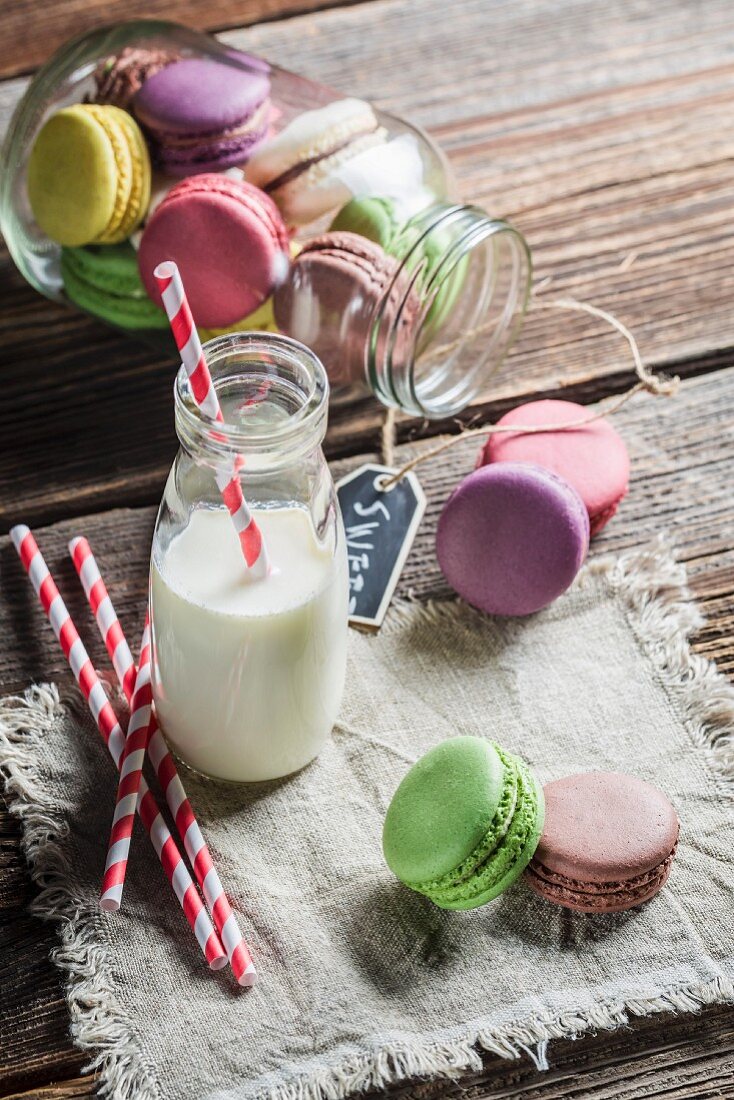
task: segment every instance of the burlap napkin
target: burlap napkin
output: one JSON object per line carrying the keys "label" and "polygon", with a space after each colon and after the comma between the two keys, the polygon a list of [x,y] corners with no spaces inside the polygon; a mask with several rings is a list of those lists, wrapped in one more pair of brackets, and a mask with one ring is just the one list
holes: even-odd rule
{"label": "burlap napkin", "polygon": [[[23,818],[25,852],[41,890],[35,910],[60,924],[61,945],[55,956],[65,975],[74,1039],[89,1052],[109,1095],[138,1100],[233,1100],[237,1098],[336,1098],[413,1075],[448,1075],[479,1064],[478,1046],[512,1058],[526,1051],[544,1067],[548,1040],[621,1025],[630,1016],[732,999],[732,826],[727,788],[731,781],[734,693],[712,667],[690,652],[686,639],[698,618],[682,594],[683,573],[658,546],[653,552],[587,568],[573,590],[548,610],[525,621],[494,621],[456,603],[394,608],[378,637],[351,634],[347,697],[332,741],[315,764],[284,782],[247,789],[226,788],[186,776],[189,792],[256,958],[262,980],[253,991],[238,991],[229,972],[209,973],[142,833],[136,833],[123,911],[105,916],[96,905],[115,790],[113,773],[98,736],[83,715],[75,688],[38,687],[3,705],[0,753],[15,811]],[[659,784],[677,806],[683,828],[670,883],[650,905],[624,914],[590,917],[551,907],[519,883],[495,903],[470,913],[444,913],[394,881],[381,859],[380,830],[390,796],[411,762],[440,739],[466,733],[495,738],[527,759],[543,781],[591,768],[627,770]]]}

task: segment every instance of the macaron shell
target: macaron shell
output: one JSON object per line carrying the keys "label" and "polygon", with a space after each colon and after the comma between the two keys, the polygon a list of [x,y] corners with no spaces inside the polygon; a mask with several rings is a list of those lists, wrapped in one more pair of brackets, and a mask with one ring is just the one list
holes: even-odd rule
{"label": "macaron shell", "polygon": [[84,109],[93,117],[103,130],[112,148],[116,171],[116,189],[113,208],[108,224],[104,228],[94,239],[101,243],[116,243],[124,238],[120,231],[124,224],[132,189],[132,156],[129,144],[127,131],[123,126],[119,116],[125,114],[116,107],[89,105],[84,105]]}
{"label": "macaron shell", "polygon": [[200,338],[204,341],[235,332],[260,331],[273,332],[278,333],[278,329],[275,321],[272,296],[266,300],[259,308],[241,320],[223,328],[209,328],[199,327]]}
{"label": "macaron shell", "polygon": [[269,96],[270,82],[264,72],[250,72],[240,66],[220,63],[213,60],[198,58],[185,58],[168,65],[146,80],[135,97],[133,107],[136,117],[148,128],[173,134],[190,135],[206,135],[229,129],[247,119],[260,107]]}
{"label": "macaron shell", "polygon": [[106,230],[114,216],[118,193],[118,168],[113,148],[105,130],[93,115],[80,104],[59,111],[46,122],[37,137],[29,158],[27,180],[28,196],[35,220],[46,235],[62,245],[75,246],[90,243]]}
{"label": "macaron shell", "polygon": [[675,810],[665,795],[655,787],[636,777],[618,773],[600,771],[575,775],[554,781],[545,785],[546,817],[544,831],[534,858],[550,871],[577,882],[596,884],[622,883],[651,871],[669,857],[678,840],[679,824]]}
{"label": "macaron shell", "polygon": [[156,329],[165,331],[169,325],[164,311],[151,302],[144,290],[138,273],[136,253],[128,243],[117,245],[104,245],[62,249],[61,268],[65,291],[71,301],[87,312],[119,327],[132,330]]}
{"label": "macaron shell", "polygon": [[439,878],[417,882],[406,882],[410,887],[424,893],[430,897],[453,893],[459,885],[475,879],[478,869],[485,864],[501,845],[510,830],[522,796],[520,777],[520,761],[495,743],[494,748],[503,765],[502,791],[493,816],[485,833],[467,857]]}
{"label": "macaron shell", "polygon": [[258,308],[272,293],[288,243],[287,233],[276,207],[268,197],[245,183],[217,175],[201,175],[187,179],[171,190],[155,211],[142,234],[138,256],[141,277],[151,298],[158,303],[162,300],[152,272],[158,263],[169,258],[178,264],[196,324],[210,328],[226,327],[237,322]]}
{"label": "macaron shell", "polygon": [[94,240],[100,243],[115,244],[126,240],[141,222],[150,201],[151,171],[149,155],[140,129],[128,113],[114,106],[99,106],[90,104],[85,107],[103,128],[113,149],[117,171],[117,191],[113,213],[107,226]]}
{"label": "macaron shell", "polygon": [[400,221],[394,202],[387,198],[371,196],[353,199],[334,217],[329,232],[352,232],[373,241],[415,270],[419,265],[423,269],[418,282],[425,292],[434,296],[421,327],[421,346],[425,347],[435,338],[441,327],[451,314],[463,289],[470,260],[466,255],[457,260],[449,271],[443,269],[434,289],[434,278],[452,243],[450,234],[435,229],[420,239],[410,229],[403,233],[406,225]]}
{"label": "macaron shell", "polygon": [[[627,492],[630,466],[628,452],[623,440],[608,421],[599,419],[583,427],[535,434],[513,433],[491,435],[480,454],[479,465],[507,461],[531,462],[546,467],[565,479],[577,490],[589,512],[592,535],[598,533],[615,513],[620,502]],[[592,416],[593,411],[577,403],[555,400],[543,400],[522,405],[512,410],[500,419],[499,424],[505,426],[519,425],[532,427],[540,425],[569,423]]]}
{"label": "macaron shell", "polygon": [[448,873],[464,861],[481,842],[491,824],[503,791],[505,770],[501,760],[491,743],[475,737],[456,737],[440,743],[417,761],[403,779],[390,803],[383,828],[383,850],[387,864],[398,878],[409,883],[435,880]]}
{"label": "macaron shell", "polygon": [[436,539],[438,562],[448,582],[464,600],[487,613],[506,616],[531,614],[548,605],[568,588],[578,573],[588,550],[589,526],[588,513],[575,490],[551,472],[529,464],[505,463],[482,467],[463,480],[446,502],[439,520]]}
{"label": "macaron shell", "polygon": [[147,212],[151,199],[152,172],[149,152],[142,133],[134,119],[125,111],[111,107],[107,109],[118,111],[121,125],[126,132],[132,163],[132,173],[131,184],[127,207],[120,229],[120,240],[127,240],[142,222]]}
{"label": "macaron shell", "polygon": [[277,134],[257,151],[249,161],[246,169],[248,181],[263,188],[298,164],[324,154],[354,134],[378,127],[377,120],[369,104],[364,101],[353,98],[344,98],[328,104],[323,107],[301,113],[294,118]]}
{"label": "macaron shell", "polygon": [[529,790],[523,807],[520,812],[522,816],[518,826],[518,832],[524,839],[518,852],[512,851],[506,865],[506,869],[500,878],[483,890],[479,885],[482,881],[481,871],[475,878],[475,891],[462,901],[450,901],[433,897],[434,903],[447,910],[464,911],[479,907],[494,899],[504,892],[519,879],[534,856],[543,826],[545,811],[543,789],[535,778],[527,773]]}
{"label": "macaron shell", "polygon": [[626,882],[603,884],[586,883],[554,874],[534,859],[529,863],[524,879],[534,892],[548,901],[576,911],[588,913],[608,913],[624,911],[647,902],[659,892],[668,880],[674,857],[674,851],[668,858],[651,871]]}
{"label": "macaron shell", "polygon": [[387,251],[399,228],[394,205],[390,200],[378,197],[354,198],[342,208],[331,223],[330,232],[347,231],[364,237],[378,244]]}
{"label": "macaron shell", "polygon": [[96,90],[93,102],[104,104],[110,104],[127,109],[133,97],[147,79],[162,68],[178,59],[180,55],[174,51],[152,48],[127,46],[123,48],[119,53],[102,59],[95,70],[94,79]]}
{"label": "macaron shell", "polygon": [[112,246],[97,244],[74,248],[63,248],[61,254],[62,263],[76,272],[80,278],[95,285],[99,289],[126,296],[137,294],[147,298],[138,270],[136,252],[128,242]]}
{"label": "macaron shell", "polygon": [[385,132],[380,130],[354,139],[350,144],[313,165],[302,174],[280,187],[269,192],[281,211],[286,222],[293,226],[305,225],[317,220],[348,201],[351,196],[349,188],[338,176],[339,169],[360,154],[383,144]]}

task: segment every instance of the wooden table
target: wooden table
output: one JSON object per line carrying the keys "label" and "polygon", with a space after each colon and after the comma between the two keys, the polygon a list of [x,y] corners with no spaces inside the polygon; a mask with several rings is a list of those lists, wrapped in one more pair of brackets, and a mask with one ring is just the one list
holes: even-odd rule
{"label": "wooden table", "polygon": [[[612,5],[606,0],[466,0],[385,0],[333,6],[320,0],[260,0],[135,4],[122,0],[5,0],[0,60],[0,128],[23,90],[27,72],[72,30],[143,10],[220,28],[266,18],[259,26],[225,33],[226,40],[408,116],[427,127],[448,150],[463,194],[518,223],[532,246],[538,278],[553,277],[552,289],[611,309],[634,330],[648,364],[675,372],[685,380],[676,399],[635,398],[616,418],[633,455],[632,490],[614,522],[594,545],[593,554],[638,546],[665,530],[688,567],[692,591],[708,619],[694,646],[734,677],[734,309],[734,128],[734,8],[729,0],[630,0]],[[172,364],[92,322],[46,302],[24,285],[4,250],[0,255],[3,400],[0,406],[0,506],[4,531],[18,519],[34,524],[75,616],[84,622],[84,608],[63,553],[68,536],[83,529],[93,541],[116,603],[131,632],[139,628],[144,599],[147,537],[175,445],[171,407]],[[415,1085],[395,1091],[415,1096],[588,1097],[734,1098],[734,1012],[714,1007],[694,1016],[646,1018],[625,1030],[552,1045],[550,1073],[538,1074],[529,1060],[510,1062],[486,1056],[484,1071],[454,1084]],[[83,1059],[71,1044],[59,978],[48,958],[56,935],[26,911],[33,894],[20,851],[18,824],[0,811],[0,1096],[67,1100],[93,1094],[94,1080],[79,1076]],[[626,388],[631,378],[628,348],[620,338],[589,316],[532,311],[505,368],[460,420],[483,423],[530,394],[561,395],[588,403]],[[0,691],[19,691],[33,678],[70,682],[7,538],[0,544]],[[447,594],[433,556],[432,533],[442,499],[473,462],[474,444],[464,443],[422,471],[430,508],[400,585],[418,596]],[[327,450],[339,470],[378,450],[383,410],[369,401],[332,417]],[[405,419],[399,422],[400,456],[414,453],[423,438],[460,427]],[[88,630],[96,660],[104,656]]]}

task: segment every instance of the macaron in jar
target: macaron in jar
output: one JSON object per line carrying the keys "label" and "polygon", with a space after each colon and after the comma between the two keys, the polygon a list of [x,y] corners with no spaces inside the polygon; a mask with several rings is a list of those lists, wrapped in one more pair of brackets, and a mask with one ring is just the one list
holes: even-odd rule
{"label": "macaron in jar", "polygon": [[311,347],[325,364],[334,400],[369,394],[415,415],[442,417],[462,409],[484,385],[519,331],[528,299],[532,264],[525,240],[508,222],[457,200],[446,158],[423,130],[356,97],[346,96],[174,23],[139,20],[96,30],[68,43],[36,74],[13,116],[3,149],[0,185],[0,226],[19,271],[38,291],[154,341],[168,341],[151,272],[157,261],[175,259],[190,294],[195,324],[208,332],[274,329]]}

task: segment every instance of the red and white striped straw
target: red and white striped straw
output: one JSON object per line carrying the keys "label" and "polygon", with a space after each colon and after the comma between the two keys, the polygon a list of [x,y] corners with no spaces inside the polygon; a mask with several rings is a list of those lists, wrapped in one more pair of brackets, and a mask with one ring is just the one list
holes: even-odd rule
{"label": "red and white striped straw", "polygon": [[[201,411],[212,419],[223,423],[223,415],[194,322],[177,265],[172,261],[164,261],[155,267],[154,274],[179,352],[190,383],[194,398]],[[266,548],[259,528],[244,498],[239,478],[241,463],[236,462],[215,474],[218,487],[236,529],[245,561],[253,576],[259,578],[267,575],[269,568]]]}
{"label": "red and white striped straw", "polygon": [[[10,536],[102,736],[115,764],[119,768],[124,748],[125,738],[108,698],[34,538],[27,525],[17,525],[11,529]],[[184,861],[146,783],[141,780],[137,809],[187,919],[211,968],[217,970],[226,965],[227,956]]]}
{"label": "red and white striped straw", "polygon": [[146,752],[155,721],[152,712],[150,625],[146,614],[137,674],[130,704],[130,714],[124,749],[120,763],[120,774],[100,900],[101,907],[108,912],[120,910],[135,817],[136,806]]}
{"label": "red and white striped straw", "polygon": [[241,986],[253,986],[257,980],[257,973],[248,947],[243,937],[206,843],[203,837],[170,752],[160,730],[156,724],[150,739],[148,752],[161,787],[199,884],[227,953],[236,979]]}
{"label": "red and white striped straw", "polygon": [[[229,902],[194,814],[172,757],[153,714],[148,753],[198,881],[226,950],[238,983],[243,986],[253,986],[257,979],[256,969]],[[116,639],[124,639],[124,634],[111,601],[107,595],[109,622],[115,624],[114,629],[104,633],[98,619],[98,626],[111,658],[119,643]],[[118,672],[118,680],[130,699],[122,674]],[[87,549],[94,570],[100,575],[90,549]],[[78,572],[77,557],[72,555]]]}
{"label": "red and white striped straw", "polygon": [[129,701],[134,690],[136,673],[134,659],[119,623],[90,547],[86,538],[78,537],[69,542],[69,551],[112,663],[119,682]]}

